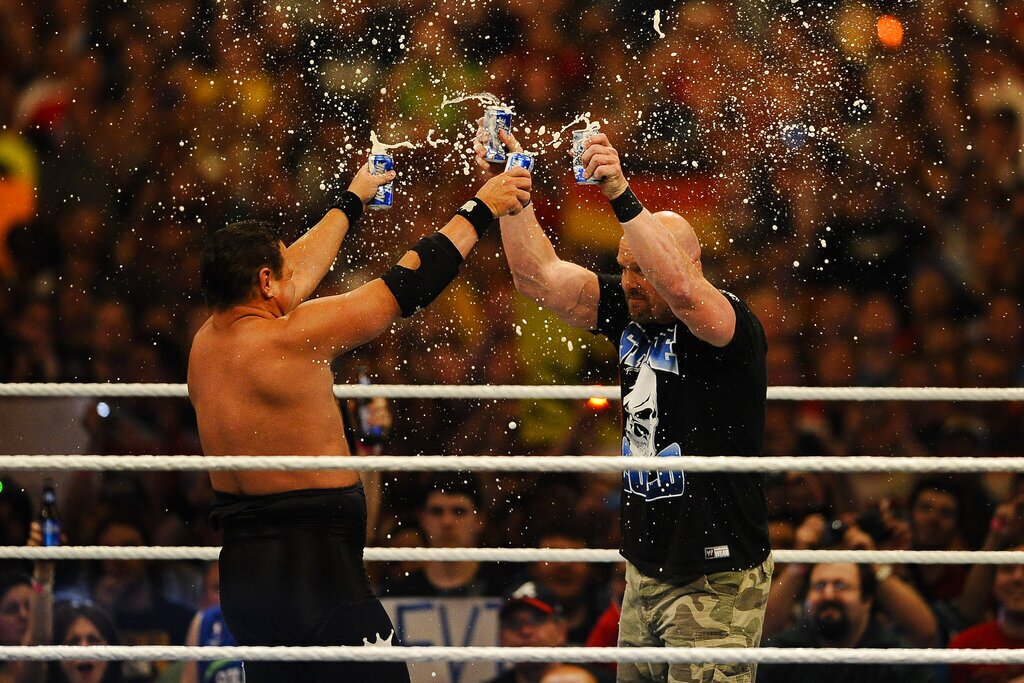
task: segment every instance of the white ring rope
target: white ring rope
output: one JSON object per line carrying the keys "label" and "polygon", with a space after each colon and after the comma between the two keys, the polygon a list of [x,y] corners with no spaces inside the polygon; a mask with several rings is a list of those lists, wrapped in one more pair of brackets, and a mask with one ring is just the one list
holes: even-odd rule
{"label": "white ring rope", "polygon": [[606,662],[723,663],[755,662],[760,663],[933,664],[1024,664],[1024,649],[798,648],[699,648],[531,647],[452,647],[322,646],[316,647],[220,646],[193,647],[185,646],[51,646],[0,646],[0,661],[53,660],[151,661],[164,660],[204,661],[209,660],[278,661],[353,661],[426,662],[433,661],[466,662],[474,661],[602,663]]}
{"label": "white ring rope", "polygon": [[[576,662],[583,663],[655,661],[669,663],[721,662],[794,663],[1024,664],[1024,650],[998,649],[694,648],[306,647],[67,646],[0,646],[0,660],[89,660],[122,661],[243,659],[249,661],[437,661]],[[423,471],[469,469],[485,471],[559,471],[616,472],[626,470],[684,470],[694,472],[777,472],[794,470],[844,472],[911,472],[1024,471],[1024,458],[772,457],[680,457],[668,465],[661,458],[485,456],[351,457],[324,456],[264,457],[15,455],[4,458],[4,470],[72,469],[85,470],[274,470],[323,469]],[[334,392],[338,398],[551,399],[621,398],[618,386],[493,386],[335,385]],[[366,561],[406,561],[619,562],[622,557],[613,549],[424,548],[366,548]],[[965,388],[769,387],[769,400],[846,400],[983,401],[1024,400],[1024,388]],[[943,564],[1018,564],[1024,562],[1024,552],[781,550],[772,552],[777,562],[821,563],[825,562]],[[219,547],[38,547],[0,546],[0,559],[53,560],[217,560]],[[0,383],[0,396],[43,397],[188,397],[185,384],[108,384]]]}
{"label": "white ring rope", "polygon": [[[364,553],[365,561],[431,561],[576,562],[610,563],[624,560],[616,549],[490,548],[401,548],[367,547]],[[828,563],[839,562],[865,564],[989,564],[993,565],[1024,564],[1024,551],[942,551],[864,550],[773,550],[773,558],[780,563]],[[212,561],[218,559],[221,548],[213,546],[187,546],[165,547],[137,546],[72,546],[50,547],[0,546],[0,560],[155,560],[164,561],[193,560]]]}
{"label": "white ring rope", "polygon": [[140,455],[118,456],[90,455],[18,455],[0,456],[0,470],[180,471],[246,471],[250,470],[291,471],[332,470],[421,472],[426,471],[574,472],[670,471],[703,472],[775,472],[808,471],[852,473],[863,472],[1024,472],[1024,457],[923,456],[919,457],[859,456],[690,456],[670,457],[572,456],[462,456],[448,455],[398,456],[256,456]]}
{"label": "white ring rope", "polygon": [[[585,399],[596,397],[620,400],[620,388],[616,386],[510,385],[447,385],[350,384],[334,386],[335,396],[341,398],[371,398],[486,399]],[[777,386],[768,388],[767,398],[775,400],[918,401],[1024,401],[1024,388],[880,387],[811,387]],[[185,384],[136,383],[0,383],[0,396],[17,397],[88,397],[187,398],[187,388]]]}

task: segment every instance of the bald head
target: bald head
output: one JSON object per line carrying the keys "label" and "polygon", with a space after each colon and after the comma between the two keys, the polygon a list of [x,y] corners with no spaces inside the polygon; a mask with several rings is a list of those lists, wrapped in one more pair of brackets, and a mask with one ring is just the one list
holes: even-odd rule
{"label": "bald head", "polygon": [[[660,211],[652,215],[674,238],[682,255],[689,257],[692,261],[700,261],[701,248],[695,231],[685,218],[672,211]],[[628,240],[623,235],[622,242],[629,248]]]}

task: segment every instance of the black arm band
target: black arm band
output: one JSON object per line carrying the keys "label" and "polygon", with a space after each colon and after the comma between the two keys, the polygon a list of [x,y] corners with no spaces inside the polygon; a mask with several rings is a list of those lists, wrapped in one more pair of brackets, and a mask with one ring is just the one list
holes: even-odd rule
{"label": "black arm band", "polygon": [[489,228],[491,224],[495,221],[495,216],[485,203],[478,198],[474,197],[461,206],[456,212],[456,214],[465,218],[471,223],[476,231],[478,238],[482,238]]}
{"label": "black arm band", "polygon": [[397,264],[384,274],[381,278],[391,291],[400,307],[403,317],[409,317],[432,302],[451,282],[458,275],[463,256],[447,236],[439,232],[420,240],[411,250],[419,256],[420,266],[414,270]]}
{"label": "black arm band", "polygon": [[625,223],[635,218],[642,213],[644,207],[629,187],[623,193],[614,199],[610,200],[610,204],[620,223]]}
{"label": "black arm band", "polygon": [[350,229],[354,228],[363,213],[364,207],[362,200],[352,191],[345,191],[332,208],[337,208],[345,214],[348,220]]}

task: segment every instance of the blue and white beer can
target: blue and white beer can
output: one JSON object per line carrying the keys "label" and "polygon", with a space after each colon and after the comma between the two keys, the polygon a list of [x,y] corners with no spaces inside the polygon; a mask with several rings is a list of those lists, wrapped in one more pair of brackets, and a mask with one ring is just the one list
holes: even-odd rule
{"label": "blue and white beer can", "polygon": [[508,159],[505,168],[506,171],[514,167],[520,167],[532,173],[534,165],[534,159],[532,154],[525,152],[516,152],[508,155]]}
{"label": "blue and white beer can", "polygon": [[[368,204],[368,208],[373,209],[387,209],[392,207],[393,203],[393,180],[387,183],[378,187],[374,196]],[[370,154],[369,159],[370,174],[375,175],[381,175],[392,171],[394,167],[393,156],[386,154]]]}
{"label": "blue and white beer can", "polygon": [[61,526],[59,521],[55,519],[45,519],[42,521],[43,547],[56,547],[61,545]]}
{"label": "blue and white beer can", "polygon": [[598,180],[592,177],[587,179],[585,176],[585,167],[582,163],[582,156],[585,150],[585,142],[595,134],[595,130],[588,128],[577,130],[572,131],[573,170],[575,178],[577,184],[599,184]]}
{"label": "blue and white beer can", "polygon": [[505,162],[507,158],[506,149],[500,139],[499,133],[502,129],[511,135],[512,112],[508,108],[492,106],[485,109],[484,120],[484,127],[489,136],[485,158],[487,161],[497,163]]}

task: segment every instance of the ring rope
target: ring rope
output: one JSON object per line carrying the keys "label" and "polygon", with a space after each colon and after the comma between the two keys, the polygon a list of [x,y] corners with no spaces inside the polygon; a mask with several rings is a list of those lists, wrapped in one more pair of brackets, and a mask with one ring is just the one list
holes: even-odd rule
{"label": "ring rope", "polygon": [[627,648],[605,647],[466,647],[311,646],[303,647],[261,646],[80,646],[50,645],[45,646],[0,646],[0,661],[55,660],[151,661],[162,660],[204,661],[208,660],[287,661],[425,662],[432,661],[465,662],[475,661],[603,663],[607,662],[722,663],[754,662],[758,663],[931,664],[1024,664],[1024,649],[808,648],[675,648],[649,647]]}
{"label": "ring rope", "polygon": [[[620,387],[599,385],[588,386],[536,385],[455,385],[347,384],[334,386],[334,395],[339,398],[359,398],[500,399],[585,399],[596,397],[620,400]],[[882,387],[811,387],[777,386],[768,388],[767,397],[774,400],[922,401],[1024,401],[1024,388]],[[186,384],[158,383],[0,383],[0,396],[27,397],[187,398]]]}
{"label": "ring rope", "polygon": [[152,455],[107,456],[103,455],[18,455],[3,456],[0,467],[4,471],[27,470],[155,471],[239,471],[256,470],[279,471],[339,470],[362,471],[457,471],[462,470],[516,472],[592,472],[653,471],[720,472],[774,472],[807,471],[853,473],[897,471],[915,473],[944,472],[1024,472],[1024,457],[922,456],[918,457],[862,456],[688,456],[670,457],[574,456],[462,456],[448,455],[398,456],[241,456]]}
{"label": "ring rope", "polygon": [[[488,548],[428,548],[422,547],[402,548],[368,547],[364,552],[365,561],[583,562],[608,563],[624,561],[619,551],[614,549]],[[982,564],[993,565],[1024,564],[1024,551],[919,551],[897,550],[773,550],[773,559],[780,563],[791,563],[922,564]],[[52,547],[0,546],[0,560],[144,560],[173,561],[190,560],[213,561],[219,558],[220,548],[215,546],[186,546],[164,547],[140,546],[68,546]]]}

